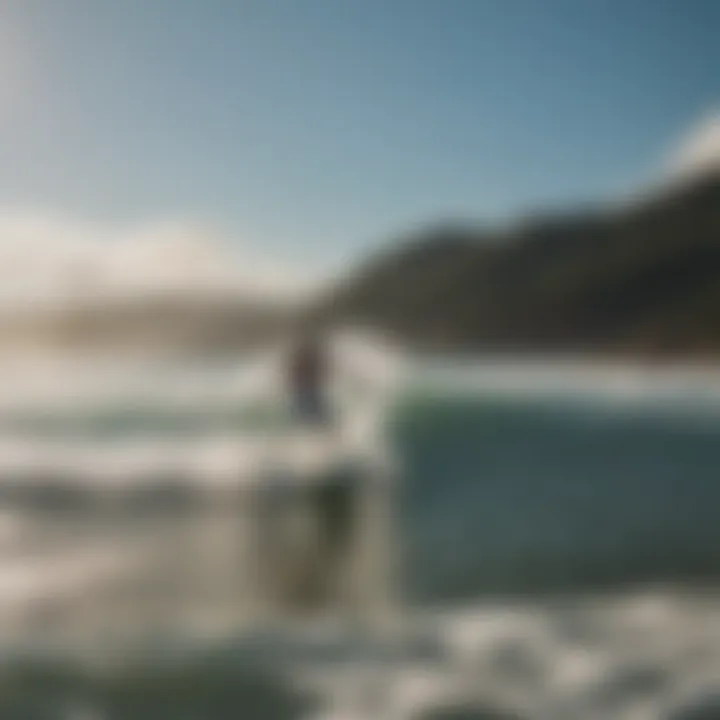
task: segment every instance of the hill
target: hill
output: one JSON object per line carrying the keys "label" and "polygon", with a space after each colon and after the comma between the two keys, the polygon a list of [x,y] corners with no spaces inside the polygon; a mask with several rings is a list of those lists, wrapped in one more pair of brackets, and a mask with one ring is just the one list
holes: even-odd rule
{"label": "hill", "polygon": [[325,319],[359,322],[387,331],[414,345],[429,349],[598,352],[691,356],[720,355],[720,172],[714,170],[625,206],[532,218],[505,230],[490,230],[468,226],[432,228],[395,244],[394,248],[376,257],[326,295],[314,312]]}

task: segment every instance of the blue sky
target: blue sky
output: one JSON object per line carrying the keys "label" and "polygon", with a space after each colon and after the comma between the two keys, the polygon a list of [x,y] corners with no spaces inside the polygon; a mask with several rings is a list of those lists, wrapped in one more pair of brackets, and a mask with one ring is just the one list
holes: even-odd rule
{"label": "blue sky", "polygon": [[122,223],[182,218],[212,225],[243,244],[309,267],[320,267],[356,257],[415,224],[453,217],[493,220],[547,205],[558,206],[609,195],[647,180],[683,131],[720,105],[720,3],[714,0],[4,0],[0,8],[0,205],[50,209],[83,218]]}

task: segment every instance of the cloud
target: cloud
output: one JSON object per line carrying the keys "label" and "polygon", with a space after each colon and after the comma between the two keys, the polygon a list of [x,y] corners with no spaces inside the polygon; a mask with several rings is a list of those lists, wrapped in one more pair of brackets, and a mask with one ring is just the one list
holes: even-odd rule
{"label": "cloud", "polygon": [[121,227],[33,211],[0,210],[0,306],[4,308],[34,304],[173,291],[235,295],[256,299],[280,301],[293,299],[313,289],[314,279],[281,264],[264,259],[209,229],[192,223],[169,221],[130,227]]}
{"label": "cloud", "polygon": [[668,165],[668,174],[673,177],[686,177],[716,170],[720,170],[720,110],[709,114],[690,130],[671,155]]}

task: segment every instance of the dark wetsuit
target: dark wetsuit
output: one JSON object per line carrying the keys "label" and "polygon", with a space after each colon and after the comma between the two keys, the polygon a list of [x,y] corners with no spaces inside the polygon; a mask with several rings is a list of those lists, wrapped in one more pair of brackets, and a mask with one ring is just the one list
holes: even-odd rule
{"label": "dark wetsuit", "polygon": [[326,364],[321,349],[313,344],[307,344],[298,349],[293,357],[290,369],[290,388],[293,400],[293,410],[302,422],[321,423],[328,420],[325,396],[325,386]]}

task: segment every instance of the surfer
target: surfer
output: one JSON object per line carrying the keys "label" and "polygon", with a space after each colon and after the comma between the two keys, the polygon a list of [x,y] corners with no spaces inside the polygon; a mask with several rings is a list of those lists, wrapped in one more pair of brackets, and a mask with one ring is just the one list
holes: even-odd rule
{"label": "surfer", "polygon": [[330,420],[326,394],[328,363],[323,340],[319,333],[313,332],[308,334],[292,352],[288,371],[289,389],[292,400],[292,406],[295,415],[301,423],[311,425],[326,425]]}

